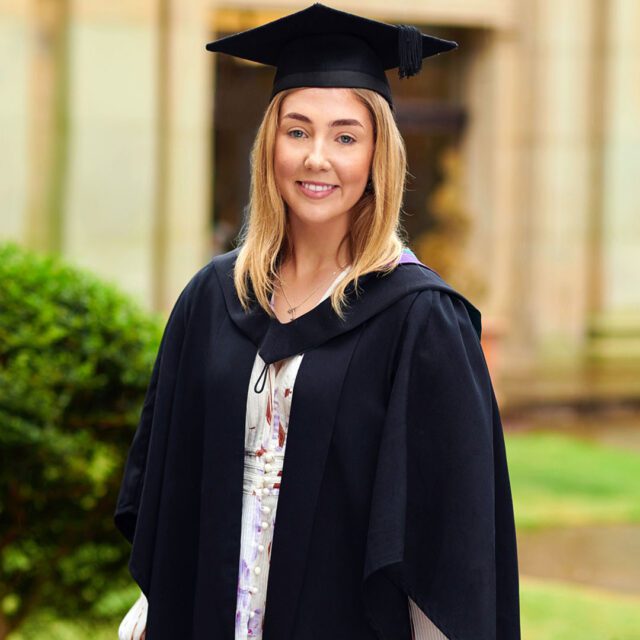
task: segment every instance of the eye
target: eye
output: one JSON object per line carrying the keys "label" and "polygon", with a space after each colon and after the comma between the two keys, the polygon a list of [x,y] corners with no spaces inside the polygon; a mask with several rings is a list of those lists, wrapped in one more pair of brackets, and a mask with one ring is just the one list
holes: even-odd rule
{"label": "eye", "polygon": [[295,129],[288,132],[287,131],[287,135],[294,138],[299,138],[299,136],[292,135],[292,134],[299,133],[303,134],[305,133],[301,130],[299,129]]}
{"label": "eye", "polygon": [[339,139],[345,139],[345,138],[349,141],[345,143],[345,144],[349,145],[355,142],[355,138],[352,137],[352,136],[345,134],[343,134],[339,136]]}

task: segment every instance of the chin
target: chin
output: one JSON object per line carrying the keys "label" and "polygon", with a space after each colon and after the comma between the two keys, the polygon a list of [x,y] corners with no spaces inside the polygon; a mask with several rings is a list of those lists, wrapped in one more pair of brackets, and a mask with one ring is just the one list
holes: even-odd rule
{"label": "chin", "polygon": [[303,222],[311,224],[325,224],[339,219],[346,214],[343,212],[329,212],[311,211],[307,210],[300,213],[294,213],[293,215]]}
{"label": "chin", "polygon": [[307,200],[296,197],[289,199],[285,199],[289,212],[294,212],[298,217],[310,222],[318,221],[327,222],[345,215],[357,204],[358,199],[350,203],[340,202],[310,202]]}

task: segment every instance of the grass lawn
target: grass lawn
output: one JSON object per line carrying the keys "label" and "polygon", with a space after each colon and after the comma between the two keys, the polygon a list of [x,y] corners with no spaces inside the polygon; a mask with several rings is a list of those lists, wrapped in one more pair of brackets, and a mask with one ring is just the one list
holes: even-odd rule
{"label": "grass lawn", "polygon": [[52,619],[47,616],[37,616],[25,623],[21,630],[10,635],[8,640],[84,640],[88,638],[92,640],[117,640],[119,621],[115,620],[111,623],[96,624],[90,621],[74,623]]}
{"label": "grass lawn", "polygon": [[[640,523],[640,454],[555,432],[518,433],[505,436],[517,530],[544,528],[548,526],[576,526],[592,524]],[[521,616],[523,640],[640,640],[640,576],[637,597],[571,583],[536,579],[521,575]]]}
{"label": "grass lawn", "polygon": [[575,438],[555,432],[537,432],[539,433],[507,434],[505,438],[514,505],[516,524],[520,530],[549,526],[622,523],[640,523],[640,453],[634,452]]}
{"label": "grass lawn", "polygon": [[592,589],[579,585],[528,578],[525,576],[521,578],[521,623],[523,640],[640,640],[640,596],[629,596],[614,592]]}

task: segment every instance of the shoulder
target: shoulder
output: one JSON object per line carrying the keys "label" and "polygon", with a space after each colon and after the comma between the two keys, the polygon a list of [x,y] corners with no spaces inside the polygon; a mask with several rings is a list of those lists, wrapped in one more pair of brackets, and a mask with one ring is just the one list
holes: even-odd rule
{"label": "shoulder", "polygon": [[222,299],[222,290],[221,279],[232,268],[239,249],[233,250],[214,256],[191,276],[181,291],[176,301],[173,313],[179,308],[184,316],[186,322],[198,304],[209,304]]}
{"label": "shoulder", "polygon": [[412,390],[417,394],[424,393],[425,385],[444,393],[457,393],[452,391],[467,383],[474,385],[474,381],[483,380],[487,377],[488,371],[481,341],[480,314],[475,319],[466,299],[454,290],[432,288],[420,291],[415,297],[409,310],[403,330],[398,370],[405,370],[405,381],[413,383]]}
{"label": "shoulder", "polygon": [[406,318],[406,324],[415,323],[421,325],[423,329],[427,327],[433,318],[444,320],[448,319],[466,323],[473,328],[479,341],[482,331],[481,312],[469,299],[441,277],[436,271],[421,263],[400,264],[394,271],[392,281],[394,288],[404,288],[414,296]]}

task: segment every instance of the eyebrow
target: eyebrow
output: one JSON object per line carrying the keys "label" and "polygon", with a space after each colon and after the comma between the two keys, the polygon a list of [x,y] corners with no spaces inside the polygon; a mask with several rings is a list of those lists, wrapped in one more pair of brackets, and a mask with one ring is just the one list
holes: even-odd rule
{"label": "eyebrow", "polygon": [[[329,127],[354,126],[358,126],[364,128],[364,127],[358,120],[354,119],[338,119],[330,123]],[[311,124],[312,123],[310,119],[302,114],[294,112],[292,112],[285,115],[282,120],[289,118]]]}

